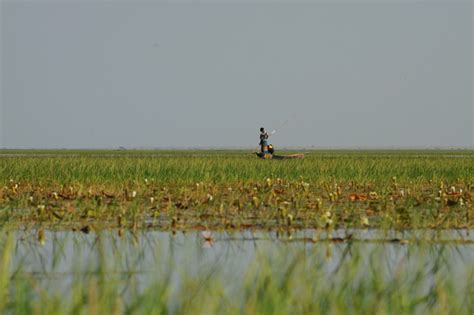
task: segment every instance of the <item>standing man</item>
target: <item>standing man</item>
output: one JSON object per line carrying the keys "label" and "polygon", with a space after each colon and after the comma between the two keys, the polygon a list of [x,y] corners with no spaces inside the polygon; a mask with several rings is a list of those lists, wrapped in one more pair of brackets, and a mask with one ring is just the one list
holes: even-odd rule
{"label": "standing man", "polygon": [[260,143],[259,143],[261,148],[261,152],[263,153],[267,153],[268,149],[268,145],[267,141],[269,137],[268,133],[267,133],[263,127],[261,127],[260,130]]}

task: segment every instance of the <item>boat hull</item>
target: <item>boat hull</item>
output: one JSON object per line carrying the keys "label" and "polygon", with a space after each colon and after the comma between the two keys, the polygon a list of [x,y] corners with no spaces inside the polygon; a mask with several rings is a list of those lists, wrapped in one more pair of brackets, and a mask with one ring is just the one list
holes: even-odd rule
{"label": "boat hull", "polygon": [[284,160],[287,159],[302,159],[304,158],[304,154],[300,153],[301,154],[282,155],[266,154],[260,152],[256,152],[256,154],[259,158],[264,159]]}

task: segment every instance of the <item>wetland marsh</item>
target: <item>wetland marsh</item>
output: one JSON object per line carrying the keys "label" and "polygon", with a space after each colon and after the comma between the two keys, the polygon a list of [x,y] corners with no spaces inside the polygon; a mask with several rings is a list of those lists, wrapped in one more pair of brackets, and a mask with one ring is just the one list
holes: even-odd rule
{"label": "wetland marsh", "polygon": [[236,313],[281,314],[294,313],[330,314],[474,313],[474,277],[474,152],[469,150],[307,151],[303,161],[262,161],[245,151],[52,151],[2,150],[0,154],[0,310],[9,313],[129,313],[162,313],[183,314]]}

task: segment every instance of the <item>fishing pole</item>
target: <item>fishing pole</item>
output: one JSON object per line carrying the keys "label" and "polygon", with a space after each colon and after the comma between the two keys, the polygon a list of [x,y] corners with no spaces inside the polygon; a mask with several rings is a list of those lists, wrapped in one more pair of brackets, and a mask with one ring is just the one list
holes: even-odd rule
{"label": "fishing pole", "polygon": [[288,123],[288,120],[285,120],[282,124],[278,126],[277,129],[274,129],[272,131],[270,134],[271,135],[275,134],[277,131],[278,128],[278,130],[283,127]]}

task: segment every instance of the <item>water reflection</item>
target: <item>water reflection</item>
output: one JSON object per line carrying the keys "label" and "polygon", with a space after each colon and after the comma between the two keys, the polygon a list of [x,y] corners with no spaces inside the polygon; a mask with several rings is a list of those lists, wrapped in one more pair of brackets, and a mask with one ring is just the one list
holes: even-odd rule
{"label": "water reflection", "polygon": [[[429,231],[338,230],[329,232],[325,230],[281,231],[258,231],[224,232],[215,231],[181,232],[145,231],[137,232],[112,230],[99,233],[88,233],[45,230],[41,240],[38,239],[38,231],[13,231],[13,247],[10,279],[29,283],[36,288],[53,295],[71,291],[81,283],[93,281],[111,283],[126,301],[158,284],[163,284],[169,291],[169,309],[173,310],[173,303],[180,303],[179,295],[192,279],[196,280],[193,286],[208,288],[218,284],[224,295],[234,298],[245,300],[242,295],[249,286],[248,281],[260,281],[259,275],[284,278],[288,271],[306,291],[309,285],[330,286],[330,291],[339,292],[349,285],[362,288],[376,281],[390,289],[391,282],[409,295],[428,296],[446,280],[456,284],[455,293],[462,297],[466,295],[464,289],[474,282],[474,250],[472,230]],[[0,248],[5,239],[0,237]]]}
{"label": "water reflection", "polygon": [[113,230],[99,233],[84,234],[79,232],[45,231],[42,246],[37,238],[37,233],[31,231],[14,233],[15,244],[13,256],[13,266],[21,266],[23,272],[39,275],[66,274],[72,271],[90,273],[97,271],[103,265],[113,267],[115,272],[125,272],[142,273],[152,272],[167,264],[178,265],[191,262],[195,269],[208,265],[224,264],[235,270],[241,270],[259,255],[282,256],[293,256],[301,252],[306,253],[305,258],[316,260],[324,257],[325,262],[324,266],[329,272],[341,264],[341,260],[348,259],[355,254],[365,258],[375,254],[377,259],[384,259],[389,267],[403,259],[408,260],[422,257],[430,261],[430,255],[444,256],[458,266],[468,261],[474,262],[474,234],[470,230],[418,231],[346,230],[337,230],[332,232],[311,230],[277,232],[248,231],[234,232],[200,232],[174,233],[158,231],[145,231],[134,233],[127,231],[120,233]]}

